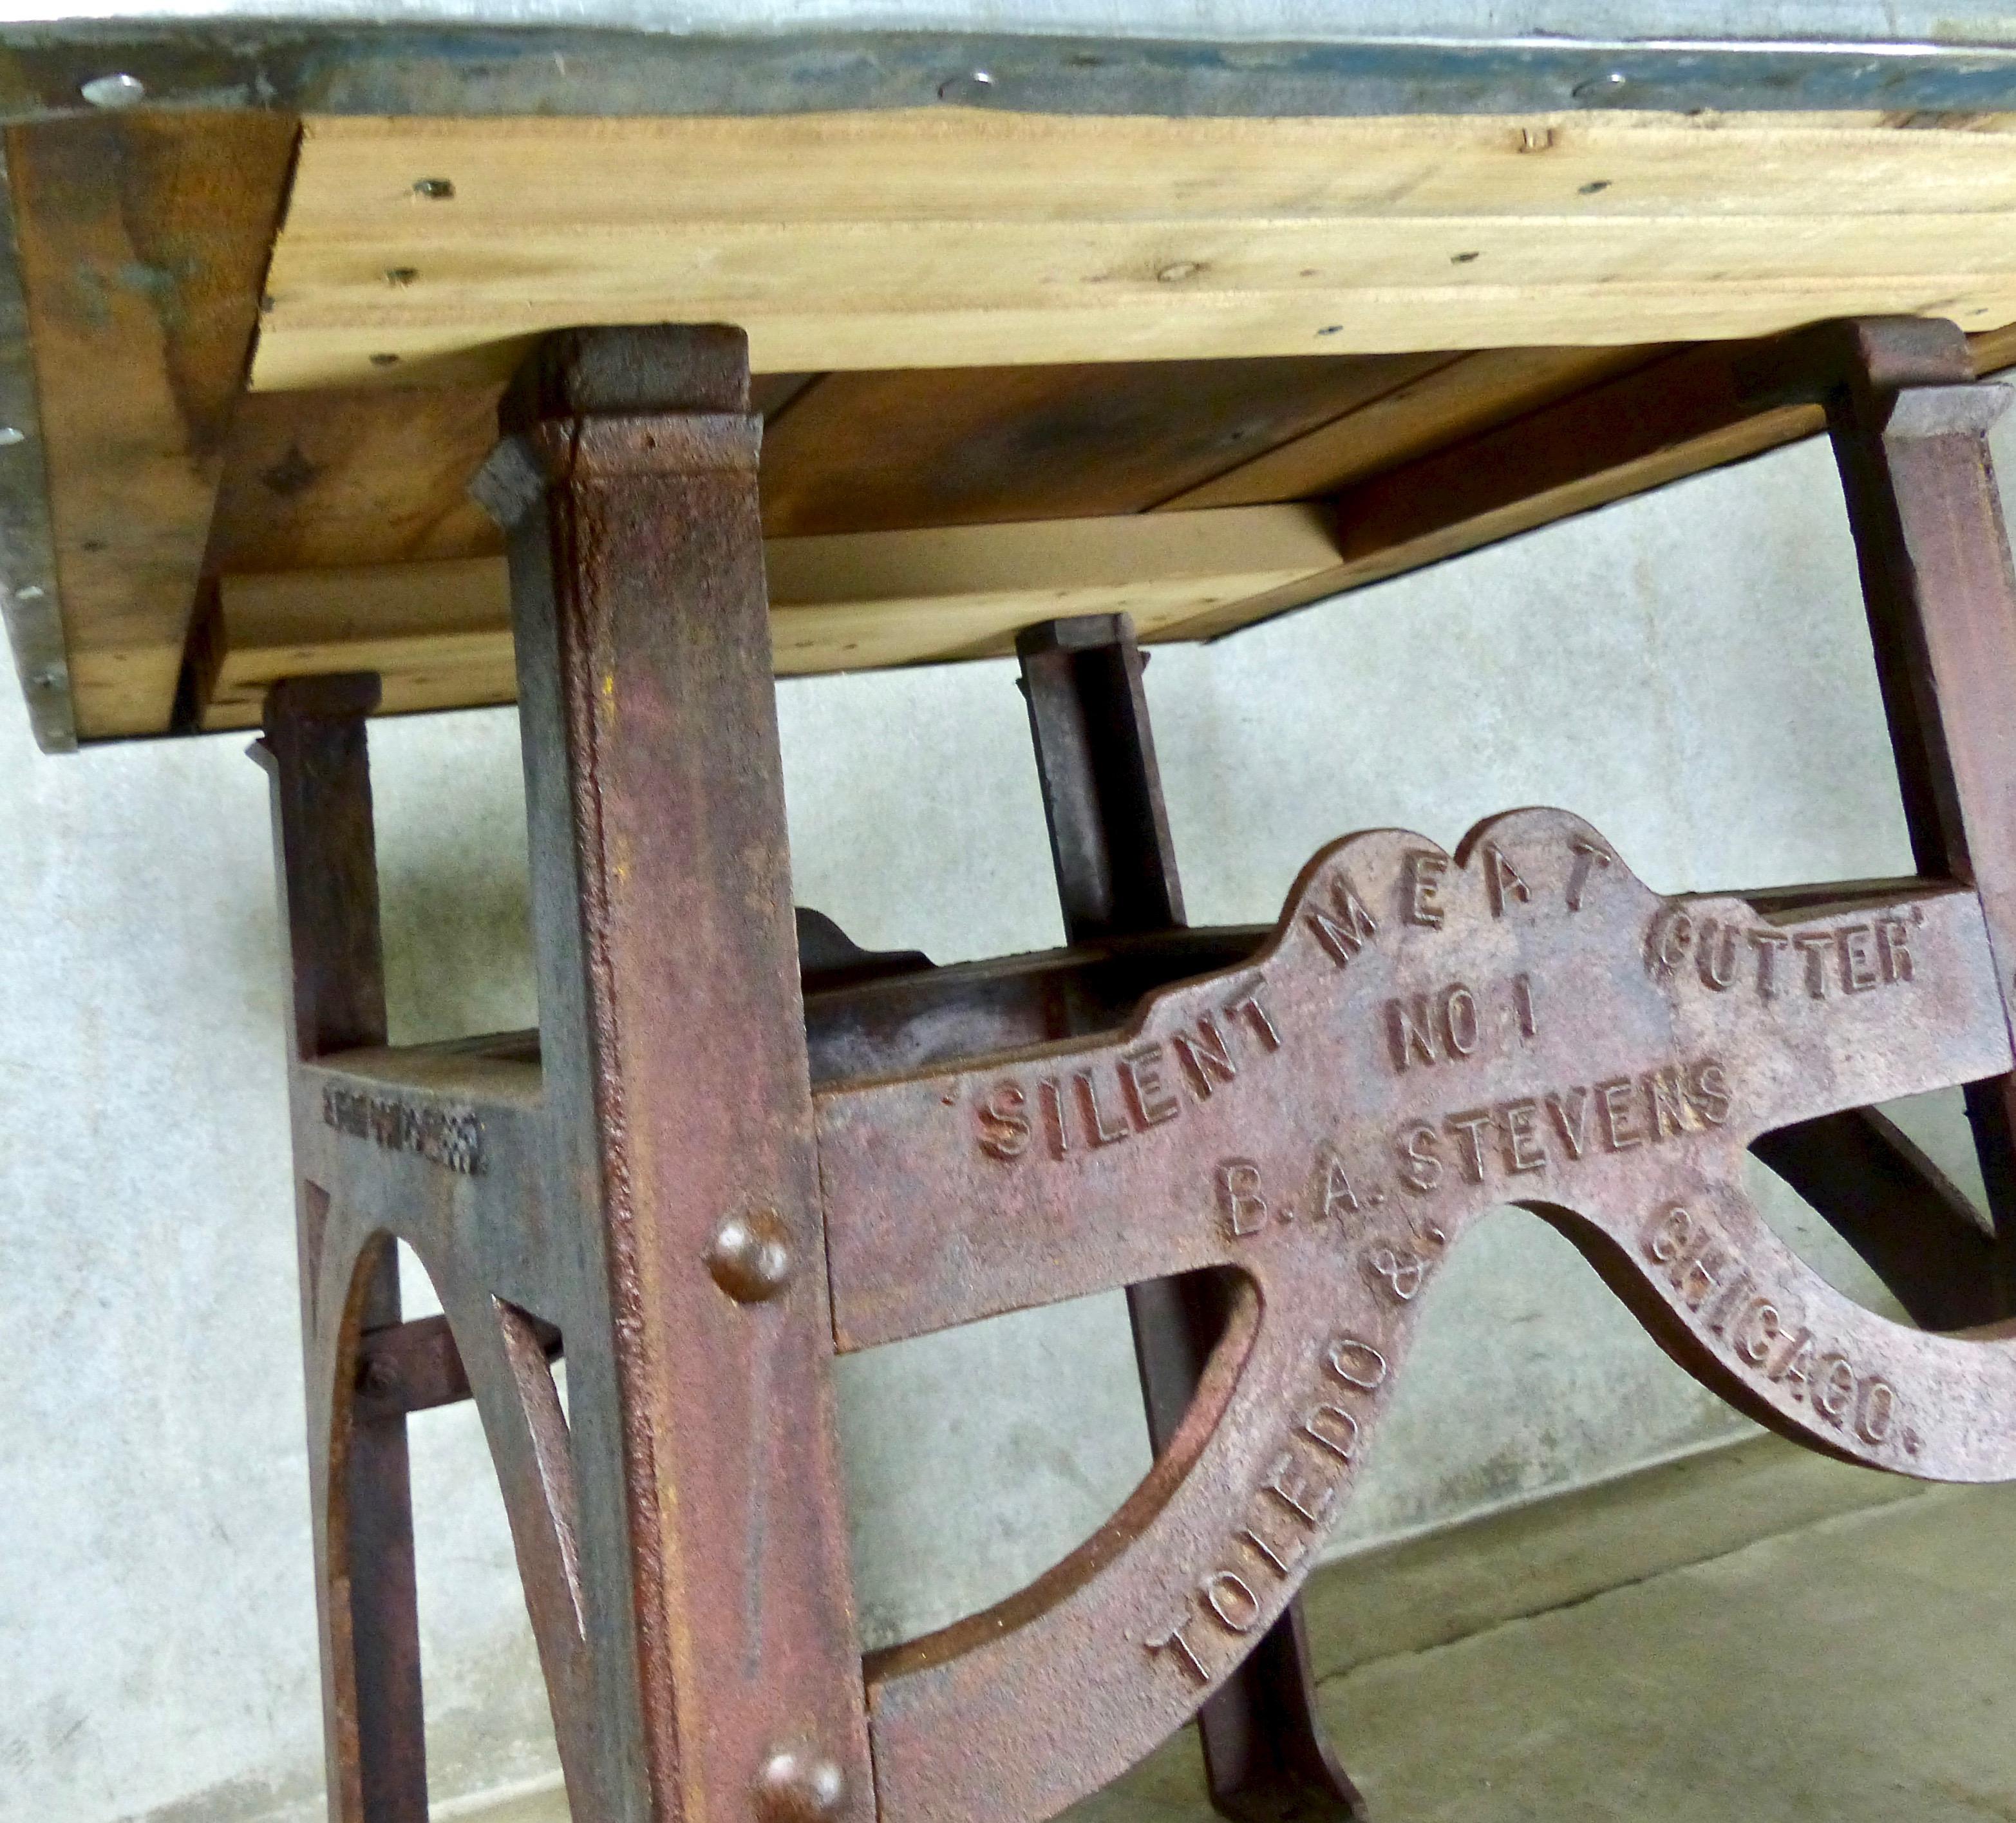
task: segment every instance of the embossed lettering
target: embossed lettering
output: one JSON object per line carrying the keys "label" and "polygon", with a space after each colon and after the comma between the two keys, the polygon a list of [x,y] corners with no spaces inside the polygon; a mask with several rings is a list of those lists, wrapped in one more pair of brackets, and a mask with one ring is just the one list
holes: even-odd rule
{"label": "embossed lettering", "polygon": [[1334,916],[1315,909],[1308,913],[1305,919],[1340,967],[1347,966],[1377,931],[1377,922],[1348,879],[1341,873],[1332,876],[1329,884]]}
{"label": "embossed lettering", "polygon": [[1201,1587],[1207,1609],[1229,1632],[1241,1636],[1251,1630],[1259,1619],[1261,1605],[1250,1587],[1233,1571],[1220,1569],[1205,1579]]}
{"label": "embossed lettering", "polygon": [[1301,1433],[1343,1462],[1352,1461],[1360,1430],[1356,1419],[1349,1411],[1332,1403],[1325,1402],[1316,1404],[1305,1415],[1301,1427]]}
{"label": "embossed lettering", "polygon": [[1522,1038],[1531,1040],[1537,1036],[1535,1008],[1531,979],[1528,975],[1521,973],[1513,977],[1511,985],[1517,1025]]}
{"label": "embossed lettering", "polygon": [[1240,1528],[1237,1536],[1251,1546],[1263,1561],[1278,1573],[1285,1576],[1306,1553],[1306,1543],[1298,1537],[1291,1556],[1284,1559],[1272,1544],[1251,1525]]}
{"label": "embossed lettering", "polygon": [[1887,982],[1908,982],[1913,979],[1913,957],[1910,947],[1910,925],[1903,918],[1892,914],[1879,920],[1875,930],[1882,963],[1883,979]]}
{"label": "embossed lettering", "polygon": [[[1478,1053],[1484,1032],[1478,993],[1470,984],[1459,981],[1448,985],[1433,995],[1423,991],[1387,1000],[1384,1007],[1384,1024],[1389,1057],[1396,1072],[1404,1073],[1409,1067],[1468,1058]],[[1534,1032],[1530,985],[1522,975],[1514,981],[1511,989],[1515,1013],[1525,1036],[1531,1037]]]}
{"label": "embossed lettering", "polygon": [[1692,940],[1694,926],[1691,913],[1669,906],[1655,913],[1647,931],[1645,949],[1646,964],[1649,973],[1661,981],[1669,978],[1686,956]]}
{"label": "embossed lettering", "polygon": [[1467,1057],[1474,1053],[1479,1039],[1479,1019],[1475,993],[1467,985],[1458,982],[1445,990],[1442,1000],[1441,1014],[1443,1036],[1453,1057]]}
{"label": "embossed lettering", "polygon": [[1201,1684],[1209,1684],[1209,1673],[1185,1636],[1185,1630],[1191,1623],[1186,1619],[1183,1626],[1172,1630],[1161,1637],[1144,1641],[1146,1648],[1151,1655],[1167,1650],[1174,1652],[1193,1677]]}
{"label": "embossed lettering", "polygon": [[1066,1101],[1060,1083],[1056,1079],[1046,1077],[1039,1080],[1039,1100],[1044,1111],[1055,1156],[1061,1159],[1069,1153],[1070,1146]]}
{"label": "embossed lettering", "polygon": [[1484,1181],[1484,1151],[1483,1130],[1495,1124],[1492,1111],[1487,1108],[1471,1111],[1445,1117],[1443,1126],[1460,1137],[1459,1161],[1468,1180],[1473,1184]]}
{"label": "embossed lettering", "polygon": [[1803,1328],[1791,1338],[1791,1345],[1779,1364],[1769,1371],[1769,1378],[1787,1385],[1793,1399],[1805,1399],[1816,1351],[1810,1331]]}
{"label": "embossed lettering", "polygon": [[1636,1111],[1632,1100],[1633,1085],[1629,1079],[1617,1079],[1596,1085],[1595,1092],[1600,1115],[1604,1137],[1610,1151],[1616,1151],[1635,1147],[1643,1143],[1643,1135],[1633,1130],[1632,1124]]}
{"label": "embossed lettering", "polygon": [[1754,1366],[1762,1366],[1784,1334],[1783,1320],[1777,1306],[1766,1299],[1758,1299],[1750,1305],[1731,1339],[1733,1347],[1742,1359]]}
{"label": "embossed lettering", "polygon": [[1132,1130],[1124,1121],[1110,1123],[1100,1101],[1093,1072],[1083,1070],[1075,1072],[1073,1079],[1078,1086],[1094,1146],[1108,1145],[1129,1138]]}
{"label": "embossed lettering", "polygon": [[1584,1155],[1590,1091],[1586,1087],[1579,1086],[1564,1092],[1550,1092],[1545,1098],[1549,1113],[1572,1160],[1579,1160]]}
{"label": "embossed lettering", "polygon": [[1031,1124],[1026,1111],[1026,1095],[1019,1084],[1009,1079],[996,1085],[977,1110],[981,1126],[981,1148],[990,1155],[1003,1161],[1019,1158],[1028,1148],[1031,1139]]}
{"label": "embossed lettering", "polygon": [[1225,1039],[1211,1014],[1203,1014],[1197,1018],[1196,1034],[1179,1032],[1173,1036],[1173,1042],[1190,1074],[1200,1099],[1208,1099],[1212,1094],[1215,1081],[1231,1082],[1238,1074]]}
{"label": "embossed lettering", "polygon": [[1687,1094],[1697,1115],[1708,1126],[1719,1126],[1726,1121],[1732,1103],[1726,1074],[1720,1063],[1714,1059],[1704,1059],[1690,1066],[1687,1075]]}
{"label": "embossed lettering", "polygon": [[1362,1212],[1360,1203],[1341,1159],[1332,1158],[1327,1165],[1319,1220],[1341,1217],[1344,1213],[1357,1214]]}
{"label": "embossed lettering", "polygon": [[1261,1173],[1258,1164],[1247,1159],[1232,1159],[1220,1162],[1217,1174],[1220,1205],[1231,1234],[1240,1238],[1258,1232],[1265,1222],[1269,1206],[1261,1191]]}
{"label": "embossed lettering", "polygon": [[1399,1151],[1398,1176],[1403,1186],[1418,1194],[1428,1194],[1438,1187],[1442,1178],[1442,1165],[1438,1153],[1439,1137],[1435,1129],[1424,1122],[1415,1122],[1405,1129],[1396,1143]]}
{"label": "embossed lettering", "polygon": [[1291,1451],[1283,1451],[1275,1461],[1262,1485],[1262,1492],[1273,1497],[1280,1504],[1313,1529],[1323,1524],[1334,1503],[1337,1490],[1334,1486],[1314,1480],[1301,1471],[1301,1465]]}
{"label": "embossed lettering", "polygon": [[1868,992],[1881,985],[1874,931],[1869,924],[1857,924],[1841,928],[1837,932],[1844,991],[1851,994]]}
{"label": "embossed lettering", "polygon": [[1789,946],[1790,939],[1784,932],[1769,929],[1756,929],[1748,933],[1748,939],[1757,958],[1756,984],[1760,998],[1772,999],[1776,994],[1775,967],[1777,954]]}
{"label": "embossed lettering", "polygon": [[1690,1310],[1698,1311],[1705,1299],[1720,1282],[1720,1276],[1730,1263],[1725,1255],[1706,1245],[1705,1237],[1703,1246],[1674,1276],[1674,1284],[1682,1299]]}
{"label": "embossed lettering", "polygon": [[1651,1138],[1656,1141],[1678,1135],[1685,1130],[1684,1116],[1687,1107],[1679,1068],[1669,1066],[1651,1072],[1644,1079],[1644,1087],[1651,1118]]}
{"label": "embossed lettering", "polygon": [[1181,1112],[1181,1104],[1165,1074],[1164,1054],[1161,1042],[1150,1039],[1121,1054],[1117,1067],[1136,1119],[1144,1127],[1173,1119]]}
{"label": "embossed lettering", "polygon": [[380,1149],[409,1153],[461,1176],[483,1175],[487,1165],[483,1127],[480,1116],[473,1110],[414,1104],[329,1085],[323,1087],[322,1116],[326,1124],[337,1132],[373,1140]]}
{"label": "embossed lettering", "polygon": [[1698,971],[1703,983],[1715,991],[1726,991],[1734,985],[1737,973],[1737,930],[1731,924],[1708,920],[1703,924],[1697,953]]}
{"label": "embossed lettering", "polygon": [[1427,850],[1410,850],[1406,859],[1402,902],[1405,921],[1417,926],[1440,928],[1445,916],[1439,897],[1442,880],[1449,864],[1446,856]]}
{"label": "embossed lettering", "polygon": [[1224,1010],[1228,1018],[1244,1014],[1266,1049],[1278,1050],[1282,1042],[1279,1033],[1258,998],[1258,983],[1236,1000],[1226,1003]]}
{"label": "embossed lettering", "polygon": [[1363,1259],[1367,1274],[1375,1281],[1382,1284],[1401,1302],[1410,1302],[1417,1293],[1426,1271],[1426,1263],[1415,1255],[1385,1245],[1369,1249]]}
{"label": "embossed lettering", "polygon": [[1360,1391],[1370,1392],[1378,1389],[1386,1380],[1390,1368],[1384,1356],[1372,1345],[1348,1335],[1340,1335],[1332,1339],[1326,1352],[1325,1361],[1331,1373],[1341,1382]]}
{"label": "embossed lettering", "polygon": [[1507,1170],[1515,1174],[1544,1170],[1548,1161],[1537,1127],[1539,1103],[1530,1098],[1499,1104],[1496,1114],[1505,1140],[1503,1151]]}
{"label": "embossed lettering", "polygon": [[1887,1439],[1893,1424],[1896,1393],[1886,1381],[1873,1378],[1863,1382],[1858,1397],[1856,1423],[1856,1431],[1864,1441],[1872,1445],[1880,1445]]}
{"label": "embossed lettering", "polygon": [[1793,946],[1804,955],[1805,960],[1805,981],[1807,993],[1814,999],[1827,998],[1825,960],[1834,946],[1831,934],[1808,932],[1795,935],[1792,939]]}
{"label": "embossed lettering", "polygon": [[1564,898],[1568,910],[1578,913],[1582,908],[1585,892],[1593,869],[1610,867],[1614,859],[1607,851],[1580,838],[1572,838],[1569,845],[1573,857]]}
{"label": "embossed lettering", "polygon": [[1676,1262],[1691,1252],[1694,1244],[1694,1220],[1685,1205],[1672,1205],[1659,1213],[1646,1240],[1647,1254],[1654,1261],[1664,1264]]}
{"label": "embossed lettering", "polygon": [[1810,1389],[1811,1403],[1816,1413],[1838,1426],[1846,1416],[1855,1393],[1856,1374],[1847,1358],[1836,1353],[1821,1358]]}
{"label": "embossed lettering", "polygon": [[1486,844],[1483,848],[1486,884],[1493,917],[1503,918],[1507,899],[1525,903],[1530,902],[1530,892],[1525,881],[1503,853],[1493,845]]}
{"label": "embossed lettering", "polygon": [[1751,1289],[1753,1282],[1748,1270],[1740,1270],[1733,1279],[1730,1281],[1704,1314],[1703,1324],[1708,1331],[1719,1336],[1723,1334],[1731,1314],[1742,1306]]}
{"label": "embossed lettering", "polygon": [[1396,1072],[1404,1072],[1412,1061],[1431,1065],[1438,1061],[1427,994],[1417,993],[1405,1000],[1393,998],[1386,1003],[1387,1026],[1390,1054]]}

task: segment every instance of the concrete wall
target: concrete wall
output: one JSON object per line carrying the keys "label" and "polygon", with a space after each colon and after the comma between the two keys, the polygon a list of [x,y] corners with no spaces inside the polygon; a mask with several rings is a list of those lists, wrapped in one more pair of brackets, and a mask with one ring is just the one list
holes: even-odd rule
{"label": "concrete wall", "polygon": [[[37,758],[12,691],[0,692],[0,1328],[13,1342],[0,1367],[0,1823],[218,1822],[315,1814],[320,1766],[275,924],[262,779],[231,738]],[[1195,921],[1265,921],[1313,848],[1352,827],[1401,823],[1451,846],[1478,816],[1519,803],[1558,802],[1589,816],[1648,882],[1666,891],[1903,871],[1909,863],[1831,463],[1817,445],[1784,452],[1300,614],[1208,650],[1161,650],[1147,674],[1173,823]],[[841,1384],[863,1627],[875,1641],[934,1624],[1013,1588],[1103,1520],[1147,1463],[1121,1306],[1106,1297],[907,1344],[842,1364]],[[1459,1252],[1433,1291],[1417,1355],[1339,1540],[1358,1544],[1601,1476],[1736,1435],[1736,1421],[1657,1353],[1567,1245],[1528,1217],[1504,1213]],[[798,894],[869,946],[916,946],[941,960],[1049,945],[1060,935],[1022,706],[1003,664],[786,684],[780,692]],[[528,1022],[532,1017],[516,724],[498,711],[385,723],[374,732],[395,1036],[412,1039]],[[466,1409],[416,1420],[416,1486],[436,1798],[476,1808],[496,1788],[551,1778],[550,1745],[499,1504]],[[1880,1296],[1789,1196],[1769,1212],[1838,1283]],[[1949,1155],[1954,1122],[1943,1103],[1911,1116]]]}

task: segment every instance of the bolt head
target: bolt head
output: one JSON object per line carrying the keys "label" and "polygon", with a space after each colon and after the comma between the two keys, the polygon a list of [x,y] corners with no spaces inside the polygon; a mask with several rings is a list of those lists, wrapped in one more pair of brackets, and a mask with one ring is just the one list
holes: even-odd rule
{"label": "bolt head", "polygon": [[842,1814],[848,1796],[844,1774],[835,1762],[798,1747],[779,1749],[769,1756],[758,1774],[756,1788],[759,1808],[769,1823],[830,1823]]}
{"label": "bolt head", "polygon": [[790,1234],[777,1209],[767,1205],[729,1216],[718,1226],[705,1257],[708,1270],[718,1286],[737,1302],[758,1302],[773,1298],[785,1288],[796,1270]]}

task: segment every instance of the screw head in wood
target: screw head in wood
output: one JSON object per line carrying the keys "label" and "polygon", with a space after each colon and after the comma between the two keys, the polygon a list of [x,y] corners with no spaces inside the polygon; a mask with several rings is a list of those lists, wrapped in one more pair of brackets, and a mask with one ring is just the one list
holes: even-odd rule
{"label": "screw head in wood", "polygon": [[848,1797],[845,1775],[834,1761],[794,1746],[779,1749],[769,1756],[758,1774],[756,1787],[759,1807],[769,1823],[829,1823],[842,1814]]}
{"label": "screw head in wood", "polygon": [[956,104],[974,105],[989,99],[995,82],[992,74],[985,69],[977,69],[945,79],[937,88],[939,99]]}
{"label": "screw head in wood", "polygon": [[787,1286],[796,1266],[789,1230],[776,1209],[767,1205],[729,1216],[718,1226],[705,1256],[709,1271],[720,1288],[738,1302],[759,1302],[775,1297]]}
{"label": "screw head in wood", "polygon": [[117,72],[90,78],[80,85],[79,94],[88,104],[103,109],[115,109],[136,105],[146,99],[147,91],[143,81],[128,73]]}

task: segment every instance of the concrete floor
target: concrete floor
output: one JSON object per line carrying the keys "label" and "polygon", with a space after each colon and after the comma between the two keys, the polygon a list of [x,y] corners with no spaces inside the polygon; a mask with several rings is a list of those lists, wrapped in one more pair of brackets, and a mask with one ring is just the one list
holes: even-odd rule
{"label": "concrete floor", "polygon": [[[1762,1438],[1341,1562],[1318,1572],[1305,1595],[1326,1719],[1334,1742],[1381,1823],[2016,1823],[2016,1488],[1928,1488],[1827,1461],[1774,1439]],[[1213,1823],[1193,1734],[1187,1729],[1119,1782],[1067,1812],[1064,1823]],[[502,1804],[436,1812],[493,1823],[567,1823],[560,1794],[541,1789]]]}
{"label": "concrete floor", "polygon": [[[1311,1600],[1319,1651],[1355,1661],[1323,1679],[1323,1708],[1334,1738],[1380,1823],[1574,1823],[1581,1818],[1665,1823],[2016,1823],[2016,1488],[1917,1490],[1765,1440],[1580,1497],[1335,1565]],[[1199,1757],[1189,1731],[1070,1815],[1072,1823],[1206,1823]],[[1381,1651],[1378,1627],[1409,1644]]]}

